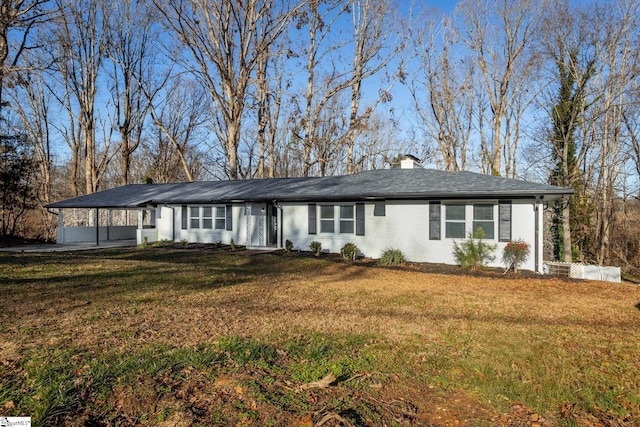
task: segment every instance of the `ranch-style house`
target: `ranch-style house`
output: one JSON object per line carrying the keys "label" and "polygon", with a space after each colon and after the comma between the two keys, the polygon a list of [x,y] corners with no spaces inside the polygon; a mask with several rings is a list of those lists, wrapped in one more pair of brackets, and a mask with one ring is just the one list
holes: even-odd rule
{"label": "ranch-style house", "polygon": [[[410,261],[455,264],[452,245],[465,239],[475,229],[482,227],[487,241],[497,244],[496,257],[491,266],[502,266],[499,254],[510,240],[523,239],[531,246],[531,256],[522,268],[542,273],[543,257],[543,209],[551,202],[571,193],[571,189],[469,172],[449,172],[422,168],[413,158],[405,158],[399,168],[367,171],[345,176],[238,180],[158,184],[132,184],[50,204],[48,208],[58,210],[57,243],[65,243],[136,238],[138,243],[162,240],[228,244],[232,241],[250,248],[283,248],[288,239],[296,249],[307,250],[312,241],[321,242],[323,250],[336,253],[347,243],[355,243],[362,256],[377,258],[388,248],[400,249]],[[65,223],[65,210],[89,210],[94,223],[70,226]],[[132,225],[110,224],[111,211],[137,211],[137,220]]]}

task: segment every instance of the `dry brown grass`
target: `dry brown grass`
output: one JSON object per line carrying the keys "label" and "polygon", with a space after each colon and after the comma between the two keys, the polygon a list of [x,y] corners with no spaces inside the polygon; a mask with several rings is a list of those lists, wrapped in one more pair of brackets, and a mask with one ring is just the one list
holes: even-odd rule
{"label": "dry brown grass", "polygon": [[[23,374],[28,361],[60,348],[97,355],[109,353],[136,354],[152,345],[185,348],[217,344],[222,337],[242,337],[276,344],[311,336],[364,336],[387,380],[383,389],[373,382],[376,397],[388,401],[407,398],[416,406],[413,424],[448,425],[456,419],[484,419],[487,424],[516,423],[507,412],[526,404],[523,418],[540,413],[548,423],[630,425],[640,422],[640,352],[638,346],[640,342],[640,288],[633,285],[567,281],[553,279],[433,274],[407,269],[385,269],[314,258],[148,249],[122,250],[66,255],[0,255],[0,360],[5,368],[4,379]],[[15,397],[5,397],[0,408],[15,405]],[[435,401],[446,412],[449,405],[450,417],[435,410]]]}

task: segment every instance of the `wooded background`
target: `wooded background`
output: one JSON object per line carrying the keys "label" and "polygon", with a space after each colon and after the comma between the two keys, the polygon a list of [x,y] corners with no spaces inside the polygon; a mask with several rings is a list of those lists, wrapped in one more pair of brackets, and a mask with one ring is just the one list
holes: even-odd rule
{"label": "wooded background", "polygon": [[400,155],[408,152],[422,159],[425,166],[454,171],[466,170],[573,187],[575,195],[547,208],[550,228],[547,246],[555,259],[617,265],[630,274],[640,269],[640,213],[638,206],[640,167],[640,66],[640,2],[635,0],[577,2],[550,0],[462,0],[451,10],[441,11],[424,2],[381,0],[2,0],[0,7],[0,167],[3,240],[19,237],[53,239],[56,218],[42,207],[57,200],[130,183],[332,175],[395,166]]}

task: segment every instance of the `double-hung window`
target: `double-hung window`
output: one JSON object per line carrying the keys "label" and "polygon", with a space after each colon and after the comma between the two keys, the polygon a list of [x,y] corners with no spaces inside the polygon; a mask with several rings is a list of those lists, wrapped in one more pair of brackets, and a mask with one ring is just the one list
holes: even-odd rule
{"label": "double-hung window", "polygon": [[466,238],[466,217],[465,213],[466,207],[464,204],[447,204],[445,207],[445,238]]}
{"label": "double-hung window", "polygon": [[335,219],[334,206],[332,205],[320,205],[320,233],[335,233],[335,222],[334,217]]}
{"label": "double-hung window", "polygon": [[196,206],[193,206],[189,208],[190,228],[192,229],[196,229],[200,228],[200,207]]}
{"label": "double-hung window", "polygon": [[340,233],[350,234],[354,234],[354,205],[340,205],[340,216],[339,220],[340,222],[340,228],[339,226]]}
{"label": "double-hung window", "polygon": [[215,229],[218,230],[224,230],[226,227],[226,210],[224,206],[219,206],[215,208],[216,213],[215,222]]}
{"label": "double-hung window", "polygon": [[483,230],[485,239],[494,239],[495,235],[494,210],[494,204],[473,204],[473,232],[475,233],[480,228]]}
{"label": "double-hung window", "polygon": [[205,229],[211,229],[212,227],[212,207],[203,207],[202,210],[202,228]]}

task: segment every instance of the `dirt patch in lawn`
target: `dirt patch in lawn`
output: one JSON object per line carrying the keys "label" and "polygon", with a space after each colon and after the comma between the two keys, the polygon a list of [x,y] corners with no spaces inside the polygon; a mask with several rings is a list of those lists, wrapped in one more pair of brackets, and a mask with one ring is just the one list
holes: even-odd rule
{"label": "dirt patch in lawn", "polygon": [[5,254],[0,256],[0,411],[4,415],[29,415],[48,425],[325,425],[540,426],[573,423],[584,425],[632,425],[640,419],[638,392],[638,287],[510,275],[495,271],[463,276],[443,267],[413,264],[391,269],[378,268],[370,261],[345,262],[339,258],[252,253],[208,246],[199,250],[179,248],[114,249],[73,254]]}

